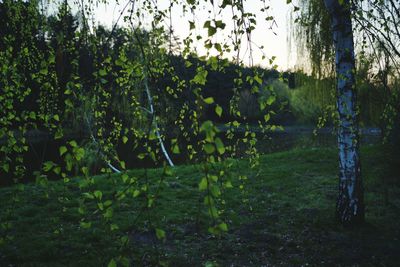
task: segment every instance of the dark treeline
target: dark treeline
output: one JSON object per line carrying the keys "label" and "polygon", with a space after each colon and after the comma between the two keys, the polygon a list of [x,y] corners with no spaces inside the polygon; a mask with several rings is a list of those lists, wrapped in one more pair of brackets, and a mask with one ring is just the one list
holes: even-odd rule
{"label": "dark treeline", "polygon": [[[138,145],[147,133],[146,129],[153,117],[147,113],[150,109],[145,89],[147,85],[153,97],[159,127],[165,136],[178,136],[181,146],[186,150],[186,144],[193,143],[196,133],[190,134],[194,117],[200,118],[200,121],[211,120],[223,122],[236,120],[252,122],[263,118],[258,110],[261,100],[271,99],[268,109],[281,105],[274,101],[274,93],[268,82],[279,78],[280,74],[274,70],[241,67],[215,57],[207,59],[189,55],[185,58],[163,48],[157,42],[160,34],[139,29],[115,28],[110,30],[100,26],[90,29],[84,24],[79,16],[72,14],[67,2],[63,2],[56,13],[49,17],[42,16],[37,1],[3,1],[0,5],[1,23],[6,26],[1,28],[0,55],[3,76],[0,83],[5,94],[1,96],[1,110],[3,119],[0,142],[7,144],[2,152],[7,156],[3,168],[6,174],[11,169],[16,169],[19,163],[25,162],[25,172],[29,177],[35,171],[42,169],[44,162],[51,160],[59,164],[64,164],[58,148],[68,141],[77,139],[86,152],[83,161],[79,149],[75,147],[81,166],[89,165],[96,172],[104,163],[102,158],[117,154],[129,155],[127,165],[131,167],[129,160],[136,162],[133,156],[146,152],[144,147]],[[26,136],[28,145],[19,144],[18,138],[8,139],[7,134]],[[189,136],[179,136],[178,127],[189,128]],[[143,58],[143,51],[155,50],[155,53],[145,53],[148,58]],[[143,68],[149,73],[148,78],[144,73]],[[216,114],[216,107],[222,110]],[[22,137],[22,144],[27,141]],[[250,75],[257,77],[255,81]],[[159,146],[154,142],[155,149]],[[167,147],[171,146],[168,140]]]}
{"label": "dark treeline", "polygon": [[[17,67],[21,77],[27,77],[21,82],[29,92],[17,112],[29,110],[40,113],[65,115],[63,122],[71,127],[76,119],[65,113],[66,106],[76,103],[70,103],[69,98],[73,84],[79,80],[83,88],[80,93],[85,94],[90,94],[95,92],[96,83],[101,82],[104,87],[108,87],[112,100],[108,116],[125,116],[118,113],[122,110],[120,105],[122,100],[119,95],[117,76],[112,74],[121,70],[121,57],[131,60],[137,60],[140,56],[139,46],[132,30],[117,27],[111,30],[99,25],[91,31],[79,23],[79,17],[71,13],[71,9],[65,2],[61,4],[56,14],[49,17],[43,17],[39,11],[38,5],[35,1],[25,2],[5,1],[0,4],[0,15],[3,21],[8,26],[0,28],[0,48],[4,51],[9,48],[13,58],[22,58]],[[152,90],[164,90],[168,87],[176,87],[175,74],[182,80],[190,81],[199,65],[205,69],[208,77],[204,85],[199,86],[206,97],[211,97],[225,110],[229,110],[229,102],[234,95],[235,79],[241,79],[240,94],[244,102],[243,106],[248,106],[246,95],[247,91],[254,90],[253,81],[245,80],[249,76],[257,73],[263,81],[263,86],[267,86],[272,81],[280,78],[281,74],[275,70],[266,70],[259,67],[249,68],[236,65],[227,61],[214,58],[207,60],[193,55],[186,58],[166,51],[165,56],[174,72],[151,77]],[[208,109],[203,115],[210,119],[224,121],[244,119],[225,111],[220,117]],[[187,99],[177,99],[165,93],[166,99],[160,101],[164,103],[173,101],[173,105],[181,105],[191,97],[186,93]],[[139,30],[143,43],[148,42],[147,37],[150,33]],[[257,114],[249,114],[244,118],[253,121],[257,118]],[[98,70],[104,63],[108,65],[107,73]],[[139,98],[145,103],[144,97]],[[21,22],[12,24],[15,20]],[[283,77],[289,76],[285,73]]]}
{"label": "dark treeline", "polygon": [[[114,154],[114,144],[121,144],[117,149],[127,150],[121,143],[121,137],[131,132],[138,141],[143,137],[143,133],[151,118],[140,113],[149,109],[148,98],[144,89],[145,79],[153,98],[159,126],[166,137],[179,136],[179,126],[191,130],[194,115],[201,121],[210,120],[219,123],[239,121],[255,124],[264,119],[273,124],[333,125],[335,120],[335,89],[334,78],[317,78],[298,71],[294,73],[287,72],[281,73],[274,69],[240,66],[219,57],[202,58],[192,54],[181,56],[179,52],[168,50],[156,38],[169,38],[163,33],[116,27],[111,30],[100,25],[90,30],[78,13],[73,15],[67,3],[63,2],[56,13],[48,17],[42,16],[37,1],[28,2],[6,0],[0,3],[1,24],[6,26],[0,28],[0,46],[3,76],[0,83],[6,94],[0,97],[1,105],[2,117],[19,116],[28,122],[24,130],[17,128],[23,124],[20,120],[10,119],[5,126],[21,132],[26,130],[32,133],[36,128],[43,136],[55,136],[53,147],[60,147],[60,138],[82,140],[89,155],[96,155],[100,145],[104,153]],[[357,71],[361,122],[366,126],[378,126],[383,129],[388,123],[380,118],[392,94],[365,71],[369,66],[365,65]],[[41,167],[45,158],[58,158],[58,151],[48,151],[46,156],[36,155],[35,170]],[[183,148],[193,142],[189,134],[180,139]],[[134,146],[134,154],[140,154],[144,149],[129,143],[130,147]],[[213,97],[212,105],[205,104],[204,99]],[[90,165],[99,160],[94,156],[88,159]],[[143,50],[157,52],[147,53],[148,58],[143,58]],[[143,76],[143,68],[149,72],[148,78]],[[41,142],[35,150],[43,150]],[[263,110],[268,110],[268,118],[264,116]],[[219,113],[215,111],[217,107],[221,108]],[[131,154],[127,151],[121,154]]]}
{"label": "dark treeline", "polygon": [[[20,105],[21,109],[50,114],[63,114],[63,123],[78,130],[82,130],[81,123],[76,121],[76,116],[65,113],[66,105],[72,105],[76,108],[76,104],[69,101],[70,88],[78,79],[82,86],[81,94],[94,94],[96,85],[99,81],[108,87],[112,99],[106,116],[131,118],[130,114],[125,114],[121,106],[122,98],[117,80],[118,76],[113,74],[121,70],[120,61],[122,49],[127,60],[137,60],[140,56],[139,48],[132,30],[121,28],[107,29],[99,25],[90,32],[85,25],[79,23],[79,16],[73,15],[67,3],[61,4],[57,13],[49,17],[44,17],[40,14],[38,4],[34,2],[3,1],[0,5],[1,18],[6,26],[0,29],[0,47],[3,51],[12,48],[11,54],[14,58],[21,57],[21,62],[18,66],[18,70],[24,79],[23,83],[30,93]],[[166,91],[167,87],[176,87],[175,74],[181,80],[191,80],[198,66],[203,66],[208,74],[205,84],[200,86],[205,96],[212,97],[225,111],[229,110],[231,100],[237,88],[239,100],[238,105],[243,117],[224,111],[220,117],[210,108],[203,113],[204,118],[219,121],[245,120],[256,122],[261,118],[258,113],[259,98],[275,95],[276,99],[273,109],[279,112],[272,119],[274,123],[285,124],[300,123],[315,124],[328,108],[333,109],[335,95],[333,78],[318,79],[300,72],[292,73],[280,73],[274,69],[268,70],[257,67],[251,68],[238,66],[225,60],[215,59],[199,59],[194,55],[187,58],[165,51],[165,56],[174,72],[152,77],[152,90]],[[389,94],[386,89],[382,88],[365,73],[359,70],[359,98],[361,109],[361,120],[364,125],[380,126],[380,117]],[[167,93],[163,94],[166,99],[160,99],[161,104],[158,108],[162,110],[181,105],[193,98],[189,94],[194,90],[187,90],[186,99],[177,98]],[[262,78],[262,84],[255,89],[253,82],[245,79],[256,73]],[[99,75],[99,69],[105,61],[108,66],[107,74]],[[144,43],[150,33],[140,31]],[[236,78],[242,80],[238,89]],[[17,16],[22,23],[14,23]],[[140,97],[145,104],[145,96]]]}

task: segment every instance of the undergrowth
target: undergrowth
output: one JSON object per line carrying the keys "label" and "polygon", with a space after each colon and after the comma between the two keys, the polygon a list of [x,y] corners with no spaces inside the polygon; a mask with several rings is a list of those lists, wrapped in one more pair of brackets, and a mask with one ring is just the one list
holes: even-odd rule
{"label": "undergrowth", "polygon": [[[156,209],[143,208],[144,197],[140,195],[132,200],[122,201],[114,210],[113,220],[119,228],[110,232],[103,220],[95,220],[89,229],[81,228],[78,196],[82,193],[77,186],[81,178],[72,179],[70,187],[64,188],[62,181],[53,181],[46,187],[35,184],[26,184],[23,191],[18,194],[19,200],[13,208],[14,212],[11,218],[13,240],[0,244],[0,266],[106,266],[111,258],[123,257],[134,266],[204,266],[317,265],[346,265],[395,266],[400,260],[400,188],[394,172],[391,179],[383,179],[382,174],[388,175],[387,159],[378,145],[362,148],[362,171],[365,184],[366,224],[355,229],[343,229],[334,218],[335,201],[337,192],[337,155],[335,149],[323,148],[300,149],[262,156],[260,168],[251,171],[246,160],[232,161],[234,173],[233,188],[226,191],[222,208],[227,217],[228,231],[221,235],[214,235],[207,232],[209,218],[204,209],[202,194],[197,187],[202,174],[198,166],[180,166],[175,168],[173,175],[166,177],[160,186],[160,193],[155,201]],[[122,184],[115,183],[117,175],[95,177],[97,186],[105,196],[114,194]],[[6,215],[4,211],[10,208],[16,187],[0,188],[0,218],[3,222]],[[129,176],[145,177],[146,172],[149,180],[158,181],[163,169],[129,170]],[[165,236],[159,237],[155,229],[163,229]],[[249,177],[246,181],[239,180],[243,176]],[[60,195],[65,197],[60,204]]]}

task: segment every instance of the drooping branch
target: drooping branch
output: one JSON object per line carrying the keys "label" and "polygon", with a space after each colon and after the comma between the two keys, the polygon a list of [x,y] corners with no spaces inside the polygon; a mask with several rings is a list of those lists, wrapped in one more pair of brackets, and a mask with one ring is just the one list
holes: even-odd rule
{"label": "drooping branch", "polygon": [[149,88],[147,70],[151,74],[149,66],[145,63],[145,59],[146,57],[143,46],[137,33],[135,29],[133,29],[134,35],[136,40],[139,45],[141,53],[142,62],[144,66],[143,70],[143,74],[145,91],[147,96],[149,108],[149,110],[144,108],[151,116],[152,123],[162,152],[168,163],[171,167],[174,167],[174,164],[170,157],[168,152],[166,149],[161,135],[159,129],[153,103],[153,99]]}
{"label": "drooping branch", "polygon": [[[88,117],[86,112],[83,113],[83,114],[86,125],[89,131],[90,137],[93,142],[97,145],[99,153],[103,160],[107,165],[110,169],[111,169],[116,173],[121,173],[121,170],[120,170],[113,165],[111,164],[110,160],[108,160],[106,155],[101,151],[101,147],[99,143],[95,137],[92,130],[91,124]],[[78,98],[75,92],[72,92],[75,97]]]}
{"label": "drooping branch", "polygon": [[84,113],[85,120],[88,128],[89,129],[89,133],[92,140],[98,147],[99,148],[99,152],[101,156],[107,165],[109,167],[116,173],[121,173],[121,171],[117,168],[111,164],[111,163],[104,154],[101,150],[100,144],[99,144],[92,131],[90,122],[86,113]]}
{"label": "drooping branch", "polygon": [[159,129],[156,116],[155,114],[155,110],[154,110],[152,97],[150,92],[148,84],[147,75],[144,75],[144,84],[146,92],[147,98],[148,98],[148,102],[150,109],[150,113],[152,116],[152,121],[154,129],[162,151],[168,163],[172,168],[174,165],[164,145]]}

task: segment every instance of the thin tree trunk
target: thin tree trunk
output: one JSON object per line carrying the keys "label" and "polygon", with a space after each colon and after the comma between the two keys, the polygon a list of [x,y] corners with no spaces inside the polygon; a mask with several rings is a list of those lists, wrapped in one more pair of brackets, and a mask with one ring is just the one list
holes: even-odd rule
{"label": "thin tree trunk", "polygon": [[339,220],[345,225],[353,225],[364,221],[363,187],[361,173],[360,169],[358,125],[358,118],[356,106],[355,71],[355,65],[353,35],[351,17],[350,4],[350,0],[324,0],[327,9],[331,16],[331,24],[336,55],[337,95],[337,107],[339,115],[338,143],[339,151],[339,195],[337,200],[336,213]]}
{"label": "thin tree trunk", "polygon": [[[147,110],[152,117],[152,124],[156,133],[161,149],[161,150],[165,157],[168,163],[171,167],[174,167],[174,164],[171,159],[164,145],[164,143],[160,133],[154,108],[153,105],[153,99],[151,95],[148,83],[148,77],[145,68],[143,70],[144,80],[144,84],[150,110]],[[142,60],[145,67],[149,70],[149,68],[145,63],[145,54],[144,49],[139,37],[136,32],[136,28],[132,28],[136,39],[140,47]]]}
{"label": "thin tree trunk", "polygon": [[156,116],[155,117],[155,112],[151,95],[148,85],[147,77],[145,74],[144,83],[145,87],[149,105],[150,109],[150,111],[149,111],[152,116],[152,124],[156,133],[161,149],[168,163],[171,167],[174,167],[174,164],[171,159],[164,145],[159,129]]}
{"label": "thin tree trunk", "polygon": [[94,143],[98,146],[99,152],[104,162],[105,161],[107,165],[107,166],[111,168],[115,173],[120,173],[122,172],[111,164],[110,160],[108,160],[107,156],[102,153],[100,145],[97,141],[97,140],[94,136],[92,131],[91,124],[85,112],[84,115],[91,138]]}

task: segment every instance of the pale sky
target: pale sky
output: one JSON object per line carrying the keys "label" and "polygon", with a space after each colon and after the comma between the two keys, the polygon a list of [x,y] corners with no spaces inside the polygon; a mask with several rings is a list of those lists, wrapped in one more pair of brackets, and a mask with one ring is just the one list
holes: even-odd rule
{"label": "pale sky", "polygon": [[[265,22],[266,14],[260,11],[261,5],[261,1],[251,0],[245,1],[245,11],[256,14],[257,26],[252,35],[252,41],[257,45],[253,45],[253,63],[256,65],[261,65],[265,67],[270,67],[268,59],[263,61],[261,59],[263,53],[269,58],[275,55],[276,59],[273,64],[277,64],[279,70],[285,70],[293,66],[295,62],[293,54],[288,53],[288,43],[287,39],[288,33],[288,27],[287,23],[290,9],[293,7],[286,4],[287,0],[265,0],[266,4],[272,6],[268,14],[275,18],[276,23],[273,27],[273,30],[269,29],[271,22]],[[107,4],[99,4],[95,11],[94,17],[97,22],[110,28],[114,25],[122,10],[129,0],[119,0],[118,5],[116,0],[109,0]],[[181,6],[175,6],[172,10],[172,23],[175,35],[182,39],[186,37],[189,33],[189,24],[188,20],[194,20],[191,14],[183,15]],[[207,8],[200,8],[196,15],[195,25],[196,24],[195,34],[207,37],[207,32],[202,26],[209,16],[214,17],[207,12],[210,7],[209,3]],[[222,12],[222,14],[217,14],[217,19],[222,19],[227,25],[225,32],[218,32],[215,38],[220,42],[226,38],[229,31],[234,27],[231,18],[232,16],[230,12]],[[249,62],[248,57],[249,53],[246,53],[247,42],[243,39],[241,58],[247,63]],[[159,10],[166,9],[169,5],[170,0],[157,0]],[[197,47],[197,52],[201,55],[205,55],[206,51],[203,47],[203,40]],[[264,46],[263,52],[255,46]],[[215,3],[223,2],[219,0],[214,0]],[[124,24],[121,17],[120,25]],[[232,58],[232,55],[227,57]]]}

